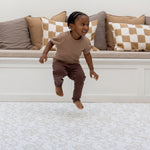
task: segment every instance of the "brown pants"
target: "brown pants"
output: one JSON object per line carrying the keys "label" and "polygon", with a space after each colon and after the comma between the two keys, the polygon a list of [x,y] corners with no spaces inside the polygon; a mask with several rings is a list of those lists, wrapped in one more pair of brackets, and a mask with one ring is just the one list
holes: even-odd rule
{"label": "brown pants", "polygon": [[81,96],[82,92],[83,84],[84,86],[85,75],[82,68],[80,64],[68,64],[62,61],[54,59],[53,62],[53,74],[55,86],[59,87],[62,86],[63,82],[63,78],[66,76],[67,76],[72,80],[74,81],[74,85],[73,98],[72,96],[73,102],[78,101],[80,101]]}

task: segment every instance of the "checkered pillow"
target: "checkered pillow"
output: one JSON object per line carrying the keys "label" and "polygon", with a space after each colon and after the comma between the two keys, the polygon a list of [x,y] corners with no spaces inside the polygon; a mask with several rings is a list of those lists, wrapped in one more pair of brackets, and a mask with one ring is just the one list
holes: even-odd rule
{"label": "checkered pillow", "polygon": [[117,51],[125,51],[123,50],[134,51],[145,50],[150,51],[150,26],[146,25],[136,25],[132,24],[118,23],[113,23],[109,22],[109,23],[112,27],[112,30],[115,43],[115,46],[114,50]]}
{"label": "checkered pillow", "polygon": [[98,21],[96,20],[92,21],[89,23],[89,30],[87,34],[86,33],[86,37],[90,40],[92,46],[94,46],[94,39],[95,33],[97,26]]}
{"label": "checkered pillow", "polygon": [[[69,29],[66,22],[57,22],[44,17],[42,17],[41,20],[42,20],[43,36],[42,42],[42,46],[41,50],[44,50],[47,44],[50,39],[56,36],[62,32],[70,31],[69,30]],[[90,22],[89,27],[89,31],[86,35],[89,39],[90,40],[92,45],[94,45],[94,38],[95,32],[97,25],[97,20]],[[56,50],[56,46],[54,45],[52,49],[52,50]]]}

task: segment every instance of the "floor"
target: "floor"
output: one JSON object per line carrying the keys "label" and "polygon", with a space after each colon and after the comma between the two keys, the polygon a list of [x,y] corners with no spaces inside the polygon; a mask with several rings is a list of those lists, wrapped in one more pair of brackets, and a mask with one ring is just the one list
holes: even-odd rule
{"label": "floor", "polygon": [[0,150],[150,150],[150,103],[84,103],[84,110],[78,110],[73,103],[56,103],[16,102],[0,102]]}

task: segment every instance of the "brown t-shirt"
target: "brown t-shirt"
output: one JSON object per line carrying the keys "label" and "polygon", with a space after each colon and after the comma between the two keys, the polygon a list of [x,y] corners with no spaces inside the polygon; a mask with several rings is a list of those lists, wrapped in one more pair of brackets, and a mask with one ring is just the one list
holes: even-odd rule
{"label": "brown t-shirt", "polygon": [[79,59],[82,52],[85,54],[89,53],[92,47],[90,42],[88,38],[84,36],[82,37],[80,38],[82,39],[77,40],[73,39],[73,38],[70,33],[70,31],[68,31],[66,32],[60,33],[59,35],[51,39],[51,42],[56,45],[57,49],[54,57],[55,59],[63,61],[70,64],[77,63],[79,63]]}

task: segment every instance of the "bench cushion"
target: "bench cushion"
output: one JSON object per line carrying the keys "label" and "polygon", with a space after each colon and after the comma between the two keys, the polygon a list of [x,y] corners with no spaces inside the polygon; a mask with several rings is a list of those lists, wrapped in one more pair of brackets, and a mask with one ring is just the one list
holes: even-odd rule
{"label": "bench cushion", "polygon": [[[91,54],[93,58],[109,58],[126,59],[150,59],[150,52],[124,52],[108,51],[91,51]],[[22,51],[18,50],[0,50],[0,57],[11,57],[13,58],[18,57],[23,58],[21,57],[26,58],[38,58],[42,55],[42,51],[40,50],[20,50]],[[48,53],[48,57],[51,58],[54,56],[55,52],[56,51],[51,51]],[[83,55],[80,56],[83,57]]]}

